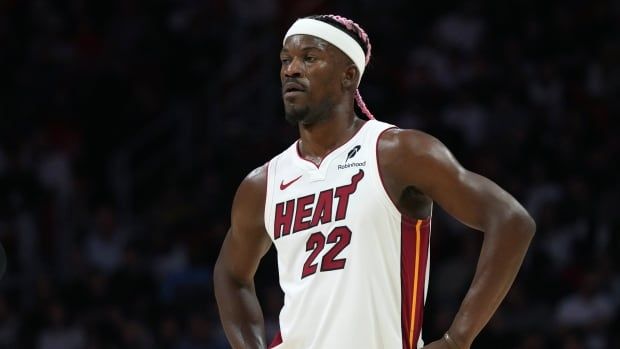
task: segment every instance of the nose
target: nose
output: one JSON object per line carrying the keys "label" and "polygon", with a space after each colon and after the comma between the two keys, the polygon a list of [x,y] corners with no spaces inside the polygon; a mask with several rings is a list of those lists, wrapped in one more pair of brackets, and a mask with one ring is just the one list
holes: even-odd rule
{"label": "nose", "polygon": [[294,78],[301,77],[302,75],[302,65],[299,59],[297,58],[292,58],[290,62],[286,65],[283,67],[284,71],[284,75],[287,77]]}

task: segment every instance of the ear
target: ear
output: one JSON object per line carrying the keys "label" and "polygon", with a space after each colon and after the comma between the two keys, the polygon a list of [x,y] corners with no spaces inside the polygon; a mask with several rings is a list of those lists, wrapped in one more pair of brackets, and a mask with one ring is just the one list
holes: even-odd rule
{"label": "ear", "polygon": [[342,82],[342,86],[345,90],[354,89],[357,87],[358,75],[358,71],[355,65],[351,64],[347,66],[348,67],[344,70]]}

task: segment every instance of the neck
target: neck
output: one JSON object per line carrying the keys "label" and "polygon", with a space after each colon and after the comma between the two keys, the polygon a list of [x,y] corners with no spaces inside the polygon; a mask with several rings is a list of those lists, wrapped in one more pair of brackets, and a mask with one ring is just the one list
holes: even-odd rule
{"label": "neck", "polygon": [[354,136],[364,123],[364,121],[355,115],[351,106],[347,111],[335,109],[333,115],[319,122],[307,125],[299,122],[300,141],[298,149],[302,157],[315,163],[320,164],[324,157],[332,151],[345,143]]}

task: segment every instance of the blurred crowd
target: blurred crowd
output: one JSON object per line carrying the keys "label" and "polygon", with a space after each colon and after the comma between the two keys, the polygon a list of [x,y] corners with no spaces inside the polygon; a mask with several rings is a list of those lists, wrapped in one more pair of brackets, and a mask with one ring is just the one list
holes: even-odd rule
{"label": "blurred crowd", "polygon": [[[162,0],[61,1],[57,0],[1,0],[0,11],[0,238],[9,256],[7,273],[0,282],[0,348],[74,349],[121,348],[219,349],[228,347],[220,325],[212,288],[212,269],[229,222],[229,209],[237,185],[248,172],[264,163],[296,139],[296,130],[284,121],[280,98],[278,54],[283,34],[296,17],[333,12],[356,20],[369,34],[374,52],[360,88],[367,104],[378,119],[430,133],[444,142],[467,168],[491,178],[522,201],[538,223],[537,233],[519,276],[501,308],[474,344],[474,348],[537,348],[593,349],[620,348],[620,218],[618,214],[620,141],[620,3],[610,0],[592,1],[564,0],[501,2],[487,0],[427,2],[396,1]],[[427,341],[437,338],[446,330],[472,277],[482,237],[435,208],[431,246],[431,275],[423,334]],[[268,253],[256,279],[270,337],[277,331],[277,316],[282,303],[273,251]]]}

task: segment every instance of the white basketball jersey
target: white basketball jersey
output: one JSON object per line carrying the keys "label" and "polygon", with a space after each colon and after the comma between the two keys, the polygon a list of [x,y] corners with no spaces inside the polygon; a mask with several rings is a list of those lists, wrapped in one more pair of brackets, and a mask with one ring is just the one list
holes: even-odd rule
{"label": "white basketball jersey", "polygon": [[277,249],[280,285],[285,294],[284,305],[280,314],[280,333],[272,345],[276,349],[409,349],[422,348],[421,330],[423,309],[428,281],[430,225],[430,217],[424,220],[411,219],[400,213],[384,189],[377,161],[377,142],[381,133],[394,126],[371,119],[350,140],[327,155],[319,166],[299,156],[297,142],[269,162],[265,218],[266,227]]}

